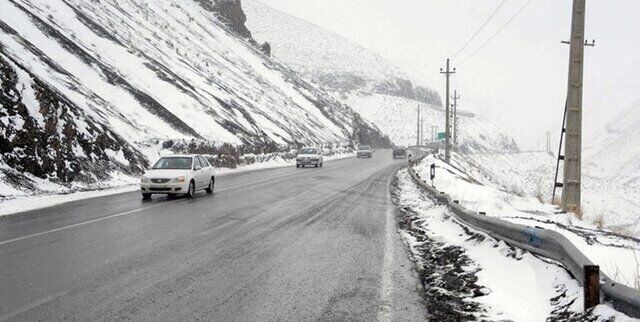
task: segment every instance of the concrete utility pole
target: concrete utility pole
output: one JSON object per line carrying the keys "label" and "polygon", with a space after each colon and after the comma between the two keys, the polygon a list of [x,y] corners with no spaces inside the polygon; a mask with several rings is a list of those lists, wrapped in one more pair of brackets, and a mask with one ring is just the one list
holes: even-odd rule
{"label": "concrete utility pole", "polygon": [[445,162],[450,164],[450,146],[451,132],[450,117],[451,119],[449,96],[450,98],[449,89],[449,85],[450,75],[455,73],[455,68],[453,68],[453,71],[450,71],[450,66],[449,59],[447,59],[446,64],[446,69],[444,72],[441,67],[440,72],[441,74],[445,74],[446,78],[446,93],[445,98],[446,96],[445,109]]}
{"label": "concrete utility pole", "polygon": [[453,100],[453,144],[457,152],[458,142],[458,127],[457,106],[457,100],[461,97],[457,94],[457,90],[454,90],[454,94],[452,98]]}
{"label": "concrete utility pole", "polygon": [[425,119],[421,118],[420,123],[420,145],[423,145],[424,143],[424,120]]}
{"label": "concrete utility pole", "polygon": [[546,153],[549,154],[551,153],[551,133],[552,132],[548,131],[546,133]]}
{"label": "concrete utility pole", "polygon": [[566,114],[566,137],[564,149],[564,168],[562,202],[562,211],[579,213],[581,204],[581,162],[582,116],[583,71],[584,49],[584,45],[590,45],[584,42],[585,13],[585,0],[573,0],[572,19],[570,46],[570,53],[568,77],[567,109]]}
{"label": "concrete utility pole", "polygon": [[417,135],[416,141],[416,145],[419,146],[420,144],[420,107],[419,105],[416,107],[417,111],[417,128],[416,137]]}

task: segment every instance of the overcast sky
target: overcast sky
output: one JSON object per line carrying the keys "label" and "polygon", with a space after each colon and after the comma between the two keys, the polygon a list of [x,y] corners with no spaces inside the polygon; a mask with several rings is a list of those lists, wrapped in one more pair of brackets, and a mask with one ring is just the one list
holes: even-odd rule
{"label": "overcast sky", "polygon": [[[464,59],[475,51],[529,0],[506,0],[489,24],[458,56],[453,56],[478,29],[503,0],[260,0],[266,4],[330,30],[378,53],[403,69],[417,81],[434,87],[444,95],[444,78],[438,72],[449,56],[458,73],[453,77],[453,87],[458,89],[462,96],[460,107],[484,114],[501,122],[514,133],[523,149],[536,148],[538,144],[544,145],[545,130],[554,131],[554,145],[560,126],[566,93],[568,54],[568,46],[559,42],[568,39],[570,31],[571,0],[534,0],[500,33],[479,52],[461,64]],[[596,40],[596,48],[586,47],[584,98],[585,132],[592,133],[616,114],[640,99],[640,0],[587,0],[586,38]]]}

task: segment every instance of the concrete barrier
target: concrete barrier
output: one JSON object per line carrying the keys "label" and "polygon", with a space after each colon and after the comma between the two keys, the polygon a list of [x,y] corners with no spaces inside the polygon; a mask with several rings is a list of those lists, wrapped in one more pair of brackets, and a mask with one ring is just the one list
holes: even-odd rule
{"label": "concrete barrier", "polygon": [[[439,191],[422,181],[413,168],[423,157],[408,161],[408,171],[413,181],[438,204],[446,205],[458,220],[497,239],[502,240],[508,244],[556,261],[563,265],[582,286],[584,279],[584,273],[583,269],[585,265],[595,265],[583,253],[564,236],[557,232],[539,227],[534,227],[517,224],[497,218],[479,214],[468,210],[455,201],[446,193]],[[602,273],[600,287],[604,300],[610,303],[618,310],[634,318],[640,318],[640,291],[614,281]]]}

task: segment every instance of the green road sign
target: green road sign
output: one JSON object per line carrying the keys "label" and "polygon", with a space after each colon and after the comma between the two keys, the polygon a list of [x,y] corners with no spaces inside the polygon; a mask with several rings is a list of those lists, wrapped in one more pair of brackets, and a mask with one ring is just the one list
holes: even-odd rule
{"label": "green road sign", "polygon": [[438,132],[437,137],[438,140],[444,140],[446,137],[446,133],[444,132]]}

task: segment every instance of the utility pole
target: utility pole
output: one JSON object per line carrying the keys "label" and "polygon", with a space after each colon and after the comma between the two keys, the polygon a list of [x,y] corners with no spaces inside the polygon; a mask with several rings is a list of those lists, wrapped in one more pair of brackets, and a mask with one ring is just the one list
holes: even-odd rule
{"label": "utility pole", "polygon": [[461,97],[457,94],[457,90],[454,90],[454,94],[452,98],[453,100],[453,144],[456,150],[457,150],[458,144],[458,127],[457,106],[457,100]]}
{"label": "utility pole", "polygon": [[420,145],[423,145],[424,143],[424,120],[425,119],[421,118],[420,123]]}
{"label": "utility pole", "polygon": [[419,146],[420,144],[420,107],[419,105],[416,107],[417,111],[417,130],[416,134],[417,138],[416,141],[416,145]]}
{"label": "utility pole", "polygon": [[564,168],[562,198],[562,211],[579,213],[581,204],[581,154],[582,132],[582,105],[583,77],[584,45],[594,45],[584,42],[585,12],[585,0],[573,0],[570,44],[566,118],[566,126],[565,130],[566,138],[564,148]]}
{"label": "utility pole", "polygon": [[445,162],[450,164],[450,147],[451,129],[450,122],[451,114],[450,116],[449,87],[450,75],[455,73],[455,68],[453,68],[453,71],[450,71],[450,61],[451,60],[447,59],[446,64],[446,69],[444,72],[441,67],[440,72],[441,74],[445,74],[446,78],[446,93],[445,98],[446,96],[445,109]]}
{"label": "utility pole", "polygon": [[546,133],[546,153],[549,154],[551,153],[551,133],[552,132],[548,131]]}

